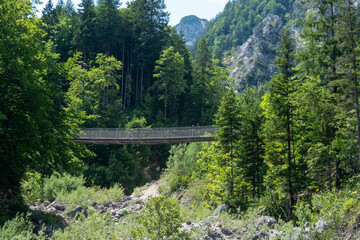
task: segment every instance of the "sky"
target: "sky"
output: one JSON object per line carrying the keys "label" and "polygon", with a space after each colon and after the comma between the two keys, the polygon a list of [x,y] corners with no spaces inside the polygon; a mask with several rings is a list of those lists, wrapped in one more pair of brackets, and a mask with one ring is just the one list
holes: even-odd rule
{"label": "sky", "polygon": [[[167,10],[170,14],[170,20],[169,25],[174,26],[179,23],[182,17],[190,15],[195,15],[200,18],[204,18],[210,20],[223,10],[228,0],[164,0],[167,7]],[[43,8],[49,0],[42,0],[43,4],[37,7],[38,11],[38,16],[40,16]],[[76,9],[81,0],[72,0]],[[126,6],[125,2],[128,0],[122,0],[122,7]],[[58,0],[52,0],[55,7]],[[66,2],[66,0],[63,1]]]}

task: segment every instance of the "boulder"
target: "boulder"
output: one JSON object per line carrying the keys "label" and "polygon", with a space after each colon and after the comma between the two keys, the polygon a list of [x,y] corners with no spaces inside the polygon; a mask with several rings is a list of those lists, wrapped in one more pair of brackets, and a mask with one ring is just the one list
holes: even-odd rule
{"label": "boulder", "polygon": [[273,218],[269,216],[263,216],[259,218],[254,221],[254,224],[258,226],[264,226],[271,227],[273,226],[277,223],[276,219]]}
{"label": "boulder", "polygon": [[52,207],[59,211],[65,211],[66,207],[67,206],[59,201],[55,201],[48,206],[49,208]]}
{"label": "boulder", "polygon": [[80,206],[78,206],[66,214],[71,218],[74,219],[77,214],[81,214],[82,213],[87,219],[88,213],[87,215],[87,210]]}
{"label": "boulder", "polygon": [[326,230],[329,229],[329,226],[326,221],[321,219],[320,221],[319,219],[319,221],[315,223],[315,231],[319,233],[321,233]]}
{"label": "boulder", "polygon": [[218,216],[221,214],[219,213],[226,212],[229,210],[229,206],[227,204],[223,204],[219,206],[215,209],[213,216],[214,214],[214,216]]}

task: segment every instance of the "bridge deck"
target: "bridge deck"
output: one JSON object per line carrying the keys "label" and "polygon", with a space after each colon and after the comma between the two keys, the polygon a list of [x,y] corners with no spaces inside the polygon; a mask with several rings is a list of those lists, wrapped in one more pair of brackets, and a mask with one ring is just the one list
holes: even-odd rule
{"label": "bridge deck", "polygon": [[89,144],[156,144],[179,143],[213,141],[215,140],[214,137],[217,130],[216,128],[209,126],[203,127],[189,127],[167,128],[153,128],[131,129],[83,129],[81,134],[79,134],[79,138],[75,141]]}

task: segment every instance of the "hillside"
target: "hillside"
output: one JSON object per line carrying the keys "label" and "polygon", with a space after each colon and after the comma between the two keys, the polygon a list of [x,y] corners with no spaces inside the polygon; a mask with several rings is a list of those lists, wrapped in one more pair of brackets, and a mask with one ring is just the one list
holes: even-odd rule
{"label": "hillside", "polygon": [[196,16],[192,15],[185,17],[181,19],[180,23],[175,26],[176,31],[180,33],[181,31],[183,32],[185,41],[187,46],[193,46],[198,38],[203,32],[205,28],[209,21],[205,19],[201,19]]}
{"label": "hillside", "polygon": [[290,20],[294,10],[299,14],[299,4],[296,0],[296,6],[293,1],[275,0],[277,1],[261,0],[252,1],[246,0],[235,0],[228,3],[225,7],[224,11],[209,23],[203,34],[216,58],[221,59],[228,68],[230,72],[230,77],[235,78],[235,85],[238,90],[242,90],[247,86],[257,86],[262,85],[269,80],[276,70],[275,63],[276,49],[280,42],[279,41],[283,26]]}

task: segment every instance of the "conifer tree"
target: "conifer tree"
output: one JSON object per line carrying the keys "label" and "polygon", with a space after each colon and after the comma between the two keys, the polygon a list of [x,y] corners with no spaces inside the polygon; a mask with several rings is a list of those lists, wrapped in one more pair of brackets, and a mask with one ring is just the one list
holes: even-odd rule
{"label": "conifer tree", "polygon": [[262,110],[260,106],[262,94],[262,91],[254,88],[247,88],[241,94],[239,100],[239,107],[241,123],[241,130],[239,136],[238,148],[239,168],[241,168],[242,178],[251,185],[253,198],[257,197],[259,198],[263,190],[263,178],[265,174],[265,169],[263,155],[264,155],[263,146],[263,141],[260,135],[264,118]]}
{"label": "conifer tree", "polygon": [[184,92],[186,87],[186,83],[184,80],[184,75],[185,71],[184,64],[184,59],[177,51],[176,53],[174,49],[171,45],[169,48],[163,51],[155,67],[154,72],[155,72],[154,77],[158,80],[154,83],[154,87],[157,88],[160,93],[159,98],[164,100],[164,118],[166,124],[168,115],[168,104],[169,100],[176,100],[179,95]]}
{"label": "conifer tree", "polygon": [[219,129],[217,134],[217,138],[221,152],[229,155],[229,162],[226,164],[230,170],[228,178],[228,194],[230,198],[234,198],[235,180],[236,177],[235,172],[237,168],[237,159],[238,153],[237,148],[240,137],[241,127],[239,107],[238,98],[236,93],[233,87],[229,87],[222,100],[217,114],[216,115],[216,125]]}
{"label": "conifer tree", "polygon": [[289,203],[291,207],[294,203],[294,188],[293,190],[294,181],[293,177],[295,169],[294,136],[294,115],[293,117],[294,108],[292,100],[292,95],[295,91],[295,84],[293,68],[294,62],[294,48],[289,30],[285,29],[280,47],[278,51],[280,55],[276,60],[279,71],[272,79],[269,85],[269,91],[266,95],[263,105],[265,109],[265,115],[266,121],[264,126],[265,144],[265,159],[271,170],[273,172],[279,177],[286,179],[286,191],[289,195]]}
{"label": "conifer tree", "polygon": [[194,67],[194,77],[193,92],[198,96],[200,104],[201,121],[204,121],[205,113],[205,109],[206,101],[209,96],[210,87],[210,83],[209,79],[211,78],[210,71],[212,64],[211,54],[209,49],[207,46],[207,42],[203,36],[198,43],[198,47],[195,58]]}
{"label": "conifer tree", "polygon": [[[348,113],[343,115],[349,115],[350,120],[355,118],[356,125],[355,129],[358,149],[358,158],[360,161],[360,116],[359,93],[359,71],[360,51],[359,47],[360,25],[358,12],[359,8],[354,0],[342,0],[339,8],[340,12],[339,23],[339,27],[337,39],[340,43],[340,46],[342,51],[342,55],[337,62],[341,69],[341,85],[345,90],[343,99],[345,103],[344,107]],[[350,102],[346,101],[350,98]],[[350,112],[356,113],[354,115]],[[348,98],[347,95],[351,95]]]}
{"label": "conifer tree", "polygon": [[78,50],[83,53],[83,62],[87,63],[91,55],[94,55],[95,48],[96,42],[96,21],[95,8],[93,0],[83,0],[79,5],[79,20],[75,36],[75,40],[77,44]]}

